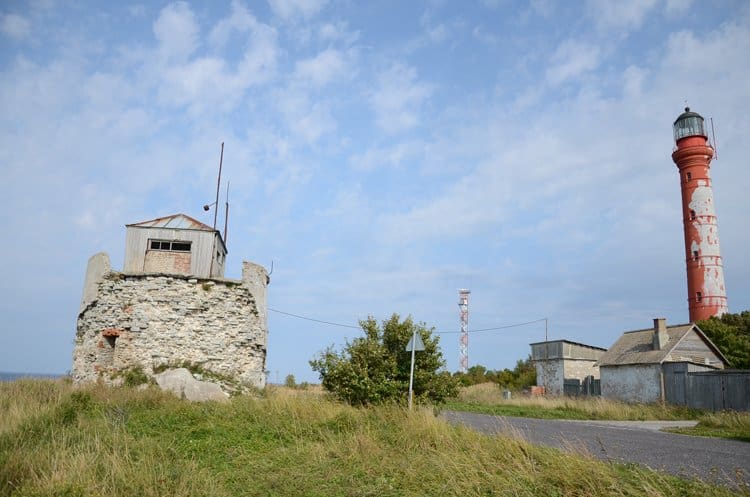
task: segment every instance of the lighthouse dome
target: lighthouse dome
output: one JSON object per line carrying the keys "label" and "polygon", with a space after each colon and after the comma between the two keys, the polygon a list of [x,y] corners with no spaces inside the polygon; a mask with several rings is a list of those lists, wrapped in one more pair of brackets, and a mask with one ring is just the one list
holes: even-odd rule
{"label": "lighthouse dome", "polygon": [[704,123],[704,119],[700,114],[691,111],[689,107],[685,107],[685,111],[675,120],[673,128],[674,132],[674,138],[676,142],[683,138],[690,136],[702,136],[707,138]]}

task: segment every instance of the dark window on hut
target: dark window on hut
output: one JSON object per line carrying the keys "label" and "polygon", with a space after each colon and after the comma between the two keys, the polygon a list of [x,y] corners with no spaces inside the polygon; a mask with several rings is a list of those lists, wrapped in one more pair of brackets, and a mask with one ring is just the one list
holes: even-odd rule
{"label": "dark window on hut", "polygon": [[179,241],[170,241],[154,240],[150,240],[149,246],[151,250],[177,251],[180,252],[190,252],[191,246],[191,242]]}

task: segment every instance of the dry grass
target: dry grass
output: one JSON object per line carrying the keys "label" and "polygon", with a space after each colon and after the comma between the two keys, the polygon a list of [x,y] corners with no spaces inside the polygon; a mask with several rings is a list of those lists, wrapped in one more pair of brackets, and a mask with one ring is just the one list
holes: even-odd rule
{"label": "dry grass", "polygon": [[460,393],[457,402],[448,404],[450,408],[460,409],[497,414],[545,418],[581,419],[634,420],[657,420],[696,419],[701,413],[697,410],[661,404],[631,404],[595,397],[580,397],[582,398],[514,395],[511,399],[504,399],[500,388],[494,383],[486,383],[463,388]]}
{"label": "dry grass", "polygon": [[515,496],[712,496],[733,495],[730,490],[678,479],[643,469],[607,464],[584,457],[568,455],[504,437],[487,437],[467,429],[451,426],[435,417],[429,408],[410,413],[399,407],[357,409],[331,401],[318,392],[271,388],[263,397],[239,396],[224,404],[192,404],[151,389],[142,392],[125,388],[87,387],[79,390],[61,382],[37,381],[0,384],[0,495],[213,496],[237,495],[388,496],[457,495],[466,496],[510,495]]}

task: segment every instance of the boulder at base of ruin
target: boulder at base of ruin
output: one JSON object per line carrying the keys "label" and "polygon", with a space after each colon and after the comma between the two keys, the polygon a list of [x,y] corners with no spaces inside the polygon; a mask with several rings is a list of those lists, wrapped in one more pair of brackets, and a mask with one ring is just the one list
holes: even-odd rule
{"label": "boulder at base of ruin", "polygon": [[200,381],[194,378],[190,371],[185,368],[178,368],[176,369],[171,369],[155,375],[155,379],[158,385],[162,390],[171,392],[179,397],[192,401],[227,401],[229,397],[217,384],[205,381]]}

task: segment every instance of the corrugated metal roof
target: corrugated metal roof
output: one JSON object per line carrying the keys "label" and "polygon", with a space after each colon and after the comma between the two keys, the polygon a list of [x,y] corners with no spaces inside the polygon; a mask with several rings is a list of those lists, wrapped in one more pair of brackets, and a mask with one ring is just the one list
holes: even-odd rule
{"label": "corrugated metal roof", "polygon": [[606,351],[607,349],[601,347],[580,343],[565,339],[560,339],[558,340],[554,340],[544,341],[531,343],[528,345],[532,346],[535,345],[539,345],[547,343],[551,343],[562,342],[567,343],[578,346],[599,350]]}
{"label": "corrugated metal roof", "polygon": [[669,338],[664,348],[654,350],[653,344],[654,328],[627,332],[622,335],[609,350],[602,355],[598,362],[599,366],[634,364],[651,364],[662,363],[674,348],[689,331],[694,328],[693,324],[669,326],[665,329]]}
{"label": "corrugated metal roof", "polygon": [[144,227],[165,228],[188,229],[207,231],[215,231],[213,228],[191,217],[181,213],[172,215],[151,220],[125,225],[128,227]]}

